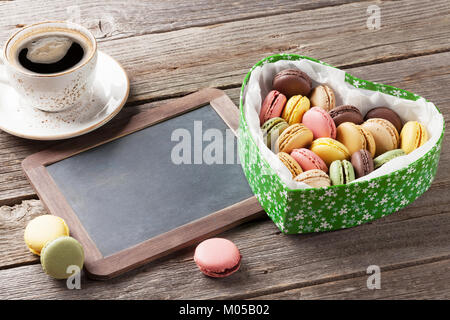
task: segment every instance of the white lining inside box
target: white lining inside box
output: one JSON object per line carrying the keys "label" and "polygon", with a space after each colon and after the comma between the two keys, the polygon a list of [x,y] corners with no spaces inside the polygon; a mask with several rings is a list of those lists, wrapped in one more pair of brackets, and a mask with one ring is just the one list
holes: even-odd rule
{"label": "white lining inside box", "polygon": [[285,69],[299,69],[307,73],[313,81],[313,88],[319,84],[326,84],[332,88],[336,97],[336,105],[349,104],[358,107],[363,115],[371,109],[380,106],[386,106],[396,111],[404,122],[414,120],[421,122],[427,129],[430,138],[423,146],[404,156],[394,159],[368,175],[355,180],[354,182],[372,179],[395,171],[404,168],[424,155],[436,144],[443,130],[444,119],[433,103],[427,101],[423,98],[413,101],[400,98],[379,92],[354,87],[345,81],[345,71],[317,63],[306,59],[296,61],[282,60],[272,63],[266,63],[253,70],[245,90],[243,104],[244,112],[250,133],[258,147],[262,156],[279,176],[285,185],[291,189],[305,189],[311,187],[301,182],[294,181],[290,172],[281,162],[278,158],[264,143],[259,121],[259,116],[262,100],[272,88],[272,80],[275,74]]}

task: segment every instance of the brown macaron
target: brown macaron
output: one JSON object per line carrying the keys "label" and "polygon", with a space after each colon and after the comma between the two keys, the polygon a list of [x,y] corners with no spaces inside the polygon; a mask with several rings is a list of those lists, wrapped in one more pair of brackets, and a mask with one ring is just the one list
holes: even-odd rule
{"label": "brown macaron", "polygon": [[358,178],[362,177],[370,173],[374,170],[374,166],[373,159],[369,151],[365,149],[362,149],[352,154],[351,161],[351,162],[353,166],[357,179]]}
{"label": "brown macaron", "polygon": [[346,122],[351,122],[357,124],[361,124],[364,120],[362,115],[358,108],[354,106],[350,105],[342,105],[332,109],[329,113],[334,121],[337,128],[341,123]]}
{"label": "brown macaron", "polygon": [[312,81],[310,77],[304,72],[300,70],[296,69],[288,69],[282,71],[275,75],[273,79],[272,85],[274,90],[277,90],[285,95],[288,99],[293,96],[296,95],[308,96],[311,90],[312,86]]}
{"label": "brown macaron", "polygon": [[288,168],[292,175],[292,178],[294,178],[304,171],[302,169],[301,167],[293,157],[292,157],[288,154],[284,152],[279,152],[277,155],[278,157],[284,165]]}
{"label": "brown macaron", "polygon": [[401,119],[399,115],[394,111],[393,110],[386,107],[378,107],[368,111],[364,118],[365,121],[372,118],[381,118],[387,120],[393,124],[398,132],[401,132],[403,124]]}
{"label": "brown macaron", "polygon": [[320,107],[326,111],[329,111],[335,107],[335,96],[333,90],[329,87],[325,85],[320,85],[313,89],[310,98],[311,107]]}

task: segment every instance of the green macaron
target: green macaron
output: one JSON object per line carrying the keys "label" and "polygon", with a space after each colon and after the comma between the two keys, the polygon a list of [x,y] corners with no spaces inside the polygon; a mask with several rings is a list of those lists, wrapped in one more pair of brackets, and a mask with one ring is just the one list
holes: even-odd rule
{"label": "green macaron", "polygon": [[46,244],[41,251],[41,256],[40,258],[42,267],[45,273],[56,279],[66,279],[73,275],[74,270],[78,269],[81,270],[84,263],[84,252],[80,243],[75,239],[69,236],[62,236],[46,243]]}
{"label": "green macaron", "polygon": [[279,117],[275,117],[268,120],[263,124],[261,128],[263,133],[263,138],[268,148],[272,148],[272,140],[275,142],[280,134],[289,126],[287,122],[283,119]]}
{"label": "green macaron", "polygon": [[386,163],[400,156],[402,156],[406,154],[402,149],[395,149],[386,152],[380,155],[374,159],[374,168],[376,169],[380,167]]}
{"label": "green macaron", "polygon": [[346,160],[336,160],[331,163],[331,164],[329,168],[329,174],[332,185],[340,185],[348,183],[354,180],[355,178],[354,168],[350,162]]}

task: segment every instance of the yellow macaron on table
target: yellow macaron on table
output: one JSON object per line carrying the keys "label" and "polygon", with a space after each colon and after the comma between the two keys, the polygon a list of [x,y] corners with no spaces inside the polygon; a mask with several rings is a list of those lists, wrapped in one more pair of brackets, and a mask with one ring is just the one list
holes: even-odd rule
{"label": "yellow macaron on table", "polygon": [[[268,215],[282,232],[290,234],[326,231],[352,227],[374,220],[395,212],[412,202],[429,188],[437,170],[445,124],[442,114],[434,104],[413,93],[389,86],[360,79],[316,59],[293,54],[278,54],[264,59],[255,64],[248,73],[242,84],[240,102],[240,125],[239,154],[244,172],[255,195]],[[316,138],[309,147],[329,165],[335,160],[347,159],[357,148],[366,149],[376,157],[384,150],[392,149],[389,143],[402,148],[407,154],[396,158],[374,171],[347,184],[329,186],[325,183],[315,188],[302,183],[302,179],[293,179],[292,173],[283,165],[274,152],[267,147],[262,138],[258,124],[258,113],[260,102],[267,94],[271,87],[271,82],[275,75],[286,69],[300,69],[312,78],[312,87],[325,84],[335,91],[335,105],[356,105],[363,116],[374,107],[387,106],[400,115],[406,124],[401,133],[388,121],[381,119],[369,119],[362,126],[350,124],[337,125],[339,140],[347,144],[351,151],[343,144],[331,138]],[[347,138],[351,135],[356,143],[348,143]],[[280,140],[286,133],[287,129],[280,135]],[[374,143],[378,144],[375,155]]]}
{"label": "yellow macaron on table", "polygon": [[43,215],[36,218],[29,222],[26,228],[25,227],[24,238],[25,242],[30,251],[35,254],[40,255],[42,249],[46,243],[52,240],[62,236],[69,236],[69,229],[65,221],[61,218],[56,216],[50,215]]}

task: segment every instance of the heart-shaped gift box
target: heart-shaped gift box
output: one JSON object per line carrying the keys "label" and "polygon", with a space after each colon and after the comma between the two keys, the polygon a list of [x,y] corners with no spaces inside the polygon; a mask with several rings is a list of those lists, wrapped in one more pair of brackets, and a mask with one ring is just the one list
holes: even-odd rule
{"label": "heart-shaped gift box", "polygon": [[[397,88],[360,79],[320,61],[309,57],[292,54],[278,54],[264,59],[255,64],[248,73],[243,82],[240,97],[239,154],[244,173],[256,197],[269,216],[281,231],[288,234],[326,231],[352,227],[380,218],[397,211],[412,202],[427,190],[431,184],[437,169],[445,125],[444,118],[436,106],[418,95]],[[320,83],[327,84],[334,90],[336,97],[336,104],[351,104],[358,107],[363,115],[372,108],[383,105],[393,109],[401,116],[403,121],[417,120],[426,126],[429,136],[427,143],[405,156],[395,159],[368,175],[349,184],[320,188],[312,188],[302,183],[294,181],[291,175],[270,149],[264,144],[258,117],[262,100],[271,89],[272,80],[277,71],[296,68],[307,73],[313,79],[313,87]]]}

